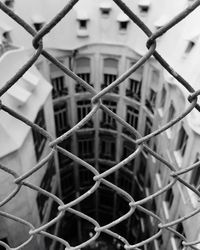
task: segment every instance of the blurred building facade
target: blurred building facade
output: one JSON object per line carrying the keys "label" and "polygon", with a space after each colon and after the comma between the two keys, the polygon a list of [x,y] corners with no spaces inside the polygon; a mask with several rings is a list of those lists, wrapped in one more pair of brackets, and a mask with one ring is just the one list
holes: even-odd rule
{"label": "blurred building facade", "polygon": [[[139,28],[110,0],[86,0],[78,3],[72,10],[44,39],[44,47],[63,64],[95,88],[97,92],[103,89],[125,72],[147,52],[146,45],[147,38]],[[47,60],[41,57],[19,81],[16,87],[12,87],[2,98],[3,103],[47,130],[53,136],[58,137],[79,122],[91,109],[91,94],[78,83],[66,75],[58,68]],[[102,103],[126,121],[143,135],[147,135],[173,119],[189,106],[187,99],[188,94],[180,84],[163,69],[152,56],[146,63],[121,84],[103,97]],[[133,135],[119,123],[102,111],[98,111],[92,119],[74,134],[63,142],[61,146],[97,168],[101,174],[135,151]],[[200,41],[198,30],[194,27],[200,18],[200,10],[197,10],[157,40],[157,50],[194,88],[198,90]],[[1,140],[0,163],[21,174],[34,167],[49,151],[46,140],[32,129],[1,111]],[[199,114],[193,110],[187,117],[163,133],[148,141],[148,146],[178,168],[184,168],[199,160],[200,131]],[[59,196],[66,203],[81,195],[94,185],[93,176],[88,170],[59,153],[55,158],[30,179],[35,184]],[[155,192],[172,181],[167,167],[143,150],[138,157],[114,174],[110,175],[107,179],[132,195],[136,201]],[[0,16],[0,34],[1,38],[0,51],[1,87],[25,62],[33,52],[31,37],[17,24],[11,20],[2,12]],[[177,182],[171,189],[145,205],[166,221],[181,218],[198,207],[198,196]],[[121,216],[129,210],[128,204],[118,195],[102,184],[98,191],[78,205],[77,209],[96,219],[100,225],[104,225]],[[16,198],[3,206],[2,210],[12,213],[33,223],[36,227],[56,216],[54,203],[39,194],[23,189]],[[153,31],[161,27],[178,13],[193,2],[184,0],[175,2],[154,0],[144,1],[127,1],[125,2],[148,26]],[[62,0],[28,1],[3,1],[38,31],[65,5],[66,1]],[[115,227],[115,231],[126,238],[133,244],[149,237],[158,231],[156,222],[136,209],[134,215]],[[72,243],[76,240],[81,241],[88,238],[93,229],[90,225],[66,212],[62,222],[49,229],[51,233],[56,234]],[[28,235],[26,227],[22,226],[20,230],[14,232],[12,223],[0,217],[0,238],[12,245],[23,243]],[[174,228],[191,241],[200,239],[200,216],[197,215],[179,224]],[[143,248],[145,249],[182,249],[181,240],[176,236],[166,230],[157,240]],[[0,176],[2,185],[0,196],[2,201],[14,188],[9,176],[2,172]],[[30,243],[29,249],[55,249],[55,244],[48,240],[39,237]],[[185,174],[183,178],[197,188],[200,183],[200,171],[198,167],[194,172]]]}

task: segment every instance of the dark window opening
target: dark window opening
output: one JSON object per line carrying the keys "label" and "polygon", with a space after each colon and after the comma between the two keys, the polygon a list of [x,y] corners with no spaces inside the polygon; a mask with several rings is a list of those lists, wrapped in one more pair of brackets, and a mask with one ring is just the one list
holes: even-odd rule
{"label": "dark window opening", "polygon": [[82,29],[87,29],[87,20],[79,20],[79,28]]}
{"label": "dark window opening", "polygon": [[104,188],[100,188],[99,191],[99,201],[100,209],[105,209],[107,211],[113,212],[113,211],[114,195],[112,191],[106,189],[106,191]]}
{"label": "dark window opening", "polygon": [[129,79],[129,88],[126,89],[126,96],[129,97],[130,97],[136,100],[136,101],[140,101],[141,99],[141,82],[138,81],[133,79]]}
{"label": "dark window opening", "polygon": [[79,157],[83,159],[90,159],[94,158],[94,154],[95,138],[94,139],[95,134],[93,133],[87,133],[82,134],[77,134],[78,151]]}
{"label": "dark window opening", "polygon": [[174,119],[175,113],[175,109],[173,103],[171,103],[169,109],[167,122],[169,122]]}
{"label": "dark window opening", "polygon": [[[176,231],[185,237],[186,237],[183,225],[180,221],[180,224],[179,222],[176,228]],[[180,249],[182,248],[182,240],[178,235],[174,234],[174,237],[176,241],[177,248]]]}
{"label": "dark window opening", "polygon": [[[200,164],[199,162],[199,166],[195,167],[192,172],[191,176],[190,183],[200,190]],[[199,157],[198,156],[195,162],[196,163],[200,161]]]}
{"label": "dark window opening", "polygon": [[128,26],[128,21],[120,21],[119,24],[119,30],[122,31],[126,31]]}
{"label": "dark window opening", "polygon": [[[145,128],[144,135],[146,136],[150,134],[151,133],[153,124],[150,118],[148,117],[146,117]],[[146,141],[147,145],[150,145],[150,140],[148,140]]]}
{"label": "dark window opening", "polygon": [[7,31],[3,33],[2,36],[2,41],[4,46],[8,45],[12,43],[12,39],[11,38],[10,33],[11,32]]}
{"label": "dark window opening", "polygon": [[44,26],[44,23],[43,22],[39,22],[37,23],[33,23],[35,30],[38,31]]}
{"label": "dark window opening", "polygon": [[104,160],[108,160],[115,161],[116,147],[116,138],[114,136],[107,134],[100,133],[100,158]]}
{"label": "dark window opening", "polygon": [[[130,155],[135,151],[135,145],[133,143],[126,141],[124,141],[123,146],[123,153],[121,159],[122,160],[126,158]],[[125,165],[126,168],[125,169],[127,168],[129,171],[133,172],[135,157],[134,159],[130,161],[130,162]]]}
{"label": "dark window opening", "polygon": [[53,99],[55,99],[62,96],[68,95],[68,89],[65,85],[64,76],[60,76],[58,77],[52,78],[51,81],[53,87],[52,91],[52,95]]}
{"label": "dark window opening", "polygon": [[146,97],[146,103],[145,101],[146,107],[152,112],[150,113],[154,113],[155,108],[156,100],[157,93],[152,89],[149,90],[149,95],[147,99]]}
{"label": "dark window opening", "polygon": [[14,7],[14,0],[5,0],[4,3],[7,7],[12,8]]}
{"label": "dark window opening", "polygon": [[[111,117],[109,114],[104,111],[102,111],[102,119],[100,123],[100,127],[103,128],[116,130],[117,128],[117,124],[115,118]],[[103,104],[113,112],[116,113],[117,109],[117,102],[106,100],[105,101],[104,99]]]}
{"label": "dark window opening", "polygon": [[132,173],[129,173],[121,169],[118,172],[118,187],[119,187],[124,190],[130,194],[132,193],[132,191],[133,177]]}
{"label": "dark window opening", "polygon": [[[82,120],[91,110],[91,101],[89,100],[82,100],[77,102],[77,120],[78,122]],[[94,121],[90,120],[83,126],[81,127],[84,128],[92,128],[93,126],[93,122]]]}
{"label": "dark window opening", "polygon": [[139,5],[140,12],[143,13],[147,13],[149,10],[149,6],[147,5],[148,6],[143,5]]}
{"label": "dark window opening", "polygon": [[168,204],[168,208],[170,209],[173,202],[174,196],[172,188],[168,189],[168,191],[166,192],[166,196],[165,199]]}
{"label": "dark window opening", "polygon": [[189,41],[187,46],[185,50],[185,54],[186,52],[187,54],[191,52],[191,51],[195,45],[195,42],[193,41]]}
{"label": "dark window opening", "polygon": [[[102,173],[108,170],[113,166],[111,165],[109,165],[105,163],[99,163],[99,172]],[[110,174],[106,177],[104,178],[114,184],[115,182],[115,173],[111,174]],[[110,188],[105,186],[104,188],[108,188],[108,189]]]}
{"label": "dark window opening", "polygon": [[[54,115],[56,131],[56,136],[59,137],[70,129],[68,115],[68,109],[67,104],[65,101],[61,101],[54,104]],[[60,168],[64,167],[65,165],[72,161],[72,160],[63,154],[59,152],[58,153],[59,164]],[[68,138],[60,143],[59,142],[59,146],[69,151],[71,150],[71,140],[72,139]]]}
{"label": "dark window opening", "polygon": [[110,13],[111,9],[109,8],[101,8],[101,14],[105,17],[107,17]]}
{"label": "dark window opening", "polygon": [[73,168],[72,166],[68,164],[69,165],[65,165],[65,167],[61,169],[60,173],[61,183],[62,197],[65,201],[66,198],[71,196],[75,191],[75,186],[74,175]]}
{"label": "dark window opening", "polygon": [[144,187],[145,186],[144,179],[145,181],[146,169],[147,162],[146,157],[142,156],[141,155],[141,159],[137,175],[138,179],[140,185]]}
{"label": "dark window opening", "polygon": [[[86,82],[92,86],[92,84],[90,84],[90,73],[77,73],[77,77],[78,76]],[[86,88],[84,88],[81,84],[77,83],[75,87],[75,91],[78,93],[82,92],[86,92],[87,91]]]}
{"label": "dark window opening", "polygon": [[184,156],[187,144],[188,139],[188,135],[186,133],[184,128],[182,126],[181,129],[179,133],[178,141],[176,151],[177,149],[180,153],[182,157]]}
{"label": "dark window opening", "polygon": [[162,90],[160,103],[160,107],[163,108],[164,108],[166,100],[166,93],[167,95],[165,87],[163,87]]}
{"label": "dark window opening", "polygon": [[[41,156],[45,145],[46,139],[46,137],[42,135],[42,134],[37,131],[33,129],[32,128],[32,132],[33,138],[35,151],[36,155],[36,159],[39,160],[40,156]],[[42,108],[38,113],[38,114],[34,122],[36,124],[41,127],[41,128],[46,129],[46,127],[44,115],[44,111]]]}
{"label": "dark window opening", "polygon": [[[128,105],[127,107],[126,114],[126,122],[130,124],[130,125],[136,129],[137,129],[138,125],[139,111],[138,109]],[[123,133],[127,133],[125,134],[130,135],[134,138],[132,139],[135,139],[135,135],[125,128],[123,128]]]}
{"label": "dark window opening", "polygon": [[[101,85],[101,89],[103,89],[110,85],[113,82],[117,79],[118,73],[118,60],[117,60],[113,58],[105,58],[103,62],[103,81],[104,81]],[[118,94],[119,90],[119,87],[117,86],[110,91],[112,93]]]}
{"label": "dark window opening", "polygon": [[56,136],[60,136],[61,135],[70,129],[70,127],[68,123],[68,112],[67,103],[64,101],[60,102],[59,102],[54,105],[54,113],[56,129]]}
{"label": "dark window opening", "polygon": [[[101,85],[101,89],[106,88],[108,86],[117,79],[117,75],[113,74],[104,74],[104,84]],[[119,90],[119,87],[117,86],[115,87],[110,91],[116,94],[118,94]]]}

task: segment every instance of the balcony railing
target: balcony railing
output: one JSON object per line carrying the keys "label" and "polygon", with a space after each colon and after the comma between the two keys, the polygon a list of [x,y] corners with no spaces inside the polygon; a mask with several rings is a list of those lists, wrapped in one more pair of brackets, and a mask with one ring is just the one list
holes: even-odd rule
{"label": "balcony railing", "polygon": [[56,98],[68,95],[68,88],[64,87],[66,88],[62,88],[61,90],[54,90],[53,88],[52,92],[52,95],[53,99],[57,99]]}
{"label": "balcony railing", "polygon": [[126,89],[126,96],[134,99],[137,101],[140,101],[141,99],[141,98],[140,94],[134,92],[134,91],[130,89]]}

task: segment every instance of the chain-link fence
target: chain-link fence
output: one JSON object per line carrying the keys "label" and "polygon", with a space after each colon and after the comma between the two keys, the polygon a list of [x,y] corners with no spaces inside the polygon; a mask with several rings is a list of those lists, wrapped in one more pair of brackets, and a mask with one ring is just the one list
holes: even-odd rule
{"label": "chain-link fence", "polygon": [[[58,205],[58,212],[55,218],[36,229],[31,223],[5,212],[0,211],[0,215],[23,224],[29,227],[30,238],[25,242],[15,249],[21,249],[30,242],[35,235],[43,235],[61,243],[67,248],[78,249],[87,246],[98,238],[102,232],[120,240],[126,249],[136,249],[149,243],[158,238],[162,234],[163,230],[167,230],[176,235],[182,240],[182,246],[197,249],[196,244],[200,243],[200,240],[195,242],[187,242],[187,239],[172,227],[185,220],[186,220],[200,212],[200,208],[176,220],[167,223],[157,215],[149,210],[143,207],[144,204],[167,191],[177,182],[179,182],[195,193],[200,198],[200,193],[198,190],[181,178],[181,175],[194,169],[199,163],[198,162],[183,170],[177,170],[177,168],[147,146],[146,142],[150,139],[166,130],[181,120],[195,108],[200,112],[200,107],[197,103],[197,99],[200,91],[193,89],[191,85],[168,64],[156,50],[156,39],[173,27],[187,16],[200,5],[200,0],[196,1],[161,28],[154,33],[152,33],[139,17],[130,10],[122,0],[113,0],[121,9],[149,38],[147,44],[148,52],[142,57],[130,68],[112,83],[101,91],[97,93],[94,88],[61,63],[43,48],[43,39],[47,33],[53,29],[70,11],[76,4],[79,0],[71,0],[66,5],[57,15],[38,32],[37,32],[27,23],[20,17],[0,1],[0,9],[21,26],[33,37],[33,45],[35,53],[17,73],[8,81],[4,85],[0,91],[0,96],[3,96],[23,75],[37,60],[41,55],[61,69],[66,74],[87,89],[93,96],[91,100],[92,105],[92,110],[78,124],[56,139],[51,137],[44,129],[33,123],[0,102],[1,113],[3,111],[23,122],[39,133],[46,137],[49,142],[49,146],[51,153],[39,162],[32,170],[25,174],[20,176],[17,172],[12,171],[4,166],[0,165],[0,169],[13,176],[17,187],[10,195],[0,202],[0,207],[9,202],[21,190],[22,186],[39,192],[48,197],[51,197]],[[170,122],[157,130],[146,136],[142,137],[140,133],[116,114],[102,104],[101,98],[105,96],[110,90],[123,83],[127,78],[147,61],[152,56],[182,85],[191,93],[188,97],[190,104],[186,111]],[[135,152],[130,155],[125,159],[101,174],[91,165],[68,151],[57,145],[73,134],[92,118],[99,109],[101,109],[108,114],[138,138],[134,142],[136,146]],[[64,204],[62,200],[56,196],[28,182],[27,179],[37,171],[47,162],[48,162],[56,151],[61,153],[89,170],[93,175],[94,184],[92,188],[68,204]],[[143,148],[151,155],[164,164],[170,170],[173,181],[155,193],[143,199],[136,202],[132,196],[104,178],[115,172],[131,161],[140,153]],[[124,198],[129,205],[129,211],[119,218],[106,225],[102,226],[95,220],[83,213],[72,208],[94,193],[102,183]],[[79,217],[93,224],[95,233],[91,238],[77,246],[70,246],[68,242],[45,231],[51,226],[60,220],[66,211]],[[158,221],[158,232],[149,238],[136,244],[132,245],[123,237],[112,231],[112,227],[127,219],[134,214],[136,208],[151,217]],[[11,249],[6,243],[0,242],[6,249]]]}

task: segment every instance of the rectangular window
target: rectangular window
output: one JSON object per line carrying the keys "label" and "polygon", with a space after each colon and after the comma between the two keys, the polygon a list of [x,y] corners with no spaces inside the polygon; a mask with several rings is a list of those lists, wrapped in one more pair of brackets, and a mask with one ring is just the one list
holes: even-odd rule
{"label": "rectangular window", "polygon": [[[136,147],[135,146],[134,144],[127,140],[125,140],[123,144],[123,153],[121,159],[122,160],[126,158],[134,152]],[[133,172],[134,164],[134,159],[132,160],[127,164],[125,166],[129,171]]]}
{"label": "rectangular window", "polygon": [[106,134],[100,134],[100,158],[104,160],[108,160],[115,161],[116,157],[115,158],[116,150],[116,138],[113,136]]}
{"label": "rectangular window", "polygon": [[[106,171],[112,167],[113,166],[112,162],[110,165],[107,165],[107,163],[103,163],[99,162],[98,167],[99,165],[99,172],[102,173]],[[115,173],[109,175],[106,177],[106,181],[107,180],[113,183],[114,185],[115,181]],[[109,189],[109,187],[105,187],[107,186],[103,187]]]}
{"label": "rectangular window", "polygon": [[[90,73],[77,73],[78,76],[85,81],[90,84]],[[87,91],[81,84],[77,83],[75,89],[76,92],[78,93],[82,92],[86,92]]]}
{"label": "rectangular window", "polygon": [[83,133],[85,134],[77,134],[78,150],[79,157],[83,159],[93,159],[94,157],[94,133],[88,133],[90,134]]}
{"label": "rectangular window", "polygon": [[175,108],[173,104],[174,103],[171,103],[169,109],[167,122],[169,122],[174,119],[175,113]]}
{"label": "rectangular window", "polygon": [[130,194],[132,193],[131,190],[132,192],[131,188],[132,190],[133,177],[132,173],[127,172],[121,169],[119,170],[118,179],[118,187],[122,188],[124,190]]}
{"label": "rectangular window", "polygon": [[[126,122],[130,124],[130,125],[136,129],[137,129],[138,125],[139,110],[133,107],[128,105],[127,107],[126,116]],[[131,135],[133,139],[135,139],[135,135],[134,134],[129,132],[126,128],[123,128],[123,133],[128,134],[126,135]]]}
{"label": "rectangular window", "polygon": [[127,106],[127,108],[126,121],[132,126],[136,129],[137,129],[138,123],[139,110],[134,108],[135,107]]}
{"label": "rectangular window", "polygon": [[[107,87],[108,86],[117,79],[117,75],[111,74],[104,74],[104,84],[102,85],[102,89]],[[116,94],[118,94],[119,90],[119,87],[118,86],[114,88],[110,91]]]}
{"label": "rectangular window", "polygon": [[86,188],[91,187],[94,183],[93,179],[94,175],[87,169],[80,165],[79,166],[79,175],[80,187],[82,188]]}
{"label": "rectangular window", "polygon": [[68,90],[66,86],[65,87],[64,76],[60,76],[58,77],[52,78],[51,81],[53,87],[52,94],[53,99],[55,99],[59,97],[64,96],[68,94]]}
{"label": "rectangular window", "polygon": [[137,175],[139,183],[140,183],[140,185],[144,187],[145,185],[144,181],[145,179],[146,171],[147,163],[146,156],[145,158],[142,154],[140,162],[140,167],[139,167]]}
{"label": "rectangular window", "polygon": [[87,29],[87,24],[88,20],[87,20],[81,19],[83,20],[79,20],[79,28],[82,29]]}
{"label": "rectangular window", "polygon": [[68,198],[67,197],[71,196],[75,191],[75,187],[74,174],[73,166],[68,164],[66,169],[66,165],[62,168],[60,172],[61,184],[62,196],[64,200]]}
{"label": "rectangular window", "polygon": [[[152,129],[152,124],[153,126],[151,119],[148,117],[146,117],[145,128],[144,134],[145,136],[151,133]],[[150,140],[148,140],[147,142],[148,146],[150,144]]]}
{"label": "rectangular window", "polygon": [[[45,137],[37,131],[33,129],[32,128],[32,132],[34,145],[36,155],[36,159],[39,160],[40,156],[41,156],[45,145],[46,139],[46,137]],[[44,112],[43,107],[38,113],[38,114],[34,122],[36,124],[41,127],[41,128],[46,129],[45,119],[44,116]]]}
{"label": "rectangular window", "polygon": [[146,106],[153,114],[155,109],[156,99],[157,93],[152,89],[150,87],[149,94],[149,95],[146,99]]}
{"label": "rectangular window", "polygon": [[56,129],[56,135],[57,137],[61,135],[66,132],[70,128],[68,124],[67,109],[67,103],[65,101],[61,101],[58,103],[54,104],[54,114]]}
{"label": "rectangular window", "polygon": [[[185,237],[186,237],[183,225],[180,221],[180,224],[179,222],[176,228],[176,231]],[[176,241],[176,245],[178,249],[181,249],[182,247],[182,239],[175,234],[174,237]]]}
{"label": "rectangular window", "polygon": [[165,199],[168,204],[168,208],[170,209],[173,202],[174,196],[172,188],[168,189],[168,191],[166,192],[166,196]]}
{"label": "rectangular window", "polygon": [[[77,104],[77,118],[78,122],[82,120],[91,110],[91,101],[89,100],[80,100],[82,101],[78,101]],[[91,128],[93,127],[93,123],[92,120],[90,120],[81,128]]]}
{"label": "rectangular window", "polygon": [[[199,166],[194,168],[191,175],[190,183],[200,190],[200,163],[199,164]],[[195,162],[196,163],[200,161],[199,156],[198,156]]]}
{"label": "rectangular window", "polygon": [[136,100],[136,101],[140,101],[141,99],[141,82],[138,81],[133,79],[129,79],[129,88],[126,89],[126,96],[129,97],[130,97]]}
{"label": "rectangular window", "polygon": [[160,107],[163,108],[164,108],[165,103],[166,101],[166,93],[167,95],[165,87],[163,86],[161,94]]}
{"label": "rectangular window", "polygon": [[[118,73],[118,60],[111,58],[105,58],[103,62],[103,84],[101,85],[101,89],[103,89],[110,85],[111,83],[117,79]],[[119,89],[118,86],[111,90],[112,93],[118,94]]]}
{"label": "rectangular window", "polygon": [[176,151],[177,149],[180,153],[182,157],[184,156],[187,144],[188,139],[188,135],[186,133],[184,128],[182,126],[179,133],[179,134],[177,146]]}
{"label": "rectangular window", "polygon": [[[91,78],[90,80],[91,65],[90,67],[91,62],[90,58],[84,57],[80,57],[75,60],[75,71],[76,75],[80,77],[82,79],[89,84],[90,84]],[[75,92],[78,93],[85,92],[87,91],[81,84],[77,82],[77,84],[75,86]]]}
{"label": "rectangular window", "polygon": [[[117,129],[116,120],[109,115],[105,112],[103,110],[102,115],[102,120],[100,124],[101,128],[111,129],[115,130]],[[116,113],[117,107],[117,103],[113,101],[105,100],[104,99],[103,104],[113,112]]]}
{"label": "rectangular window", "polygon": [[122,31],[126,31],[128,27],[128,23],[130,22],[127,21],[120,21],[119,24],[119,30]]}

